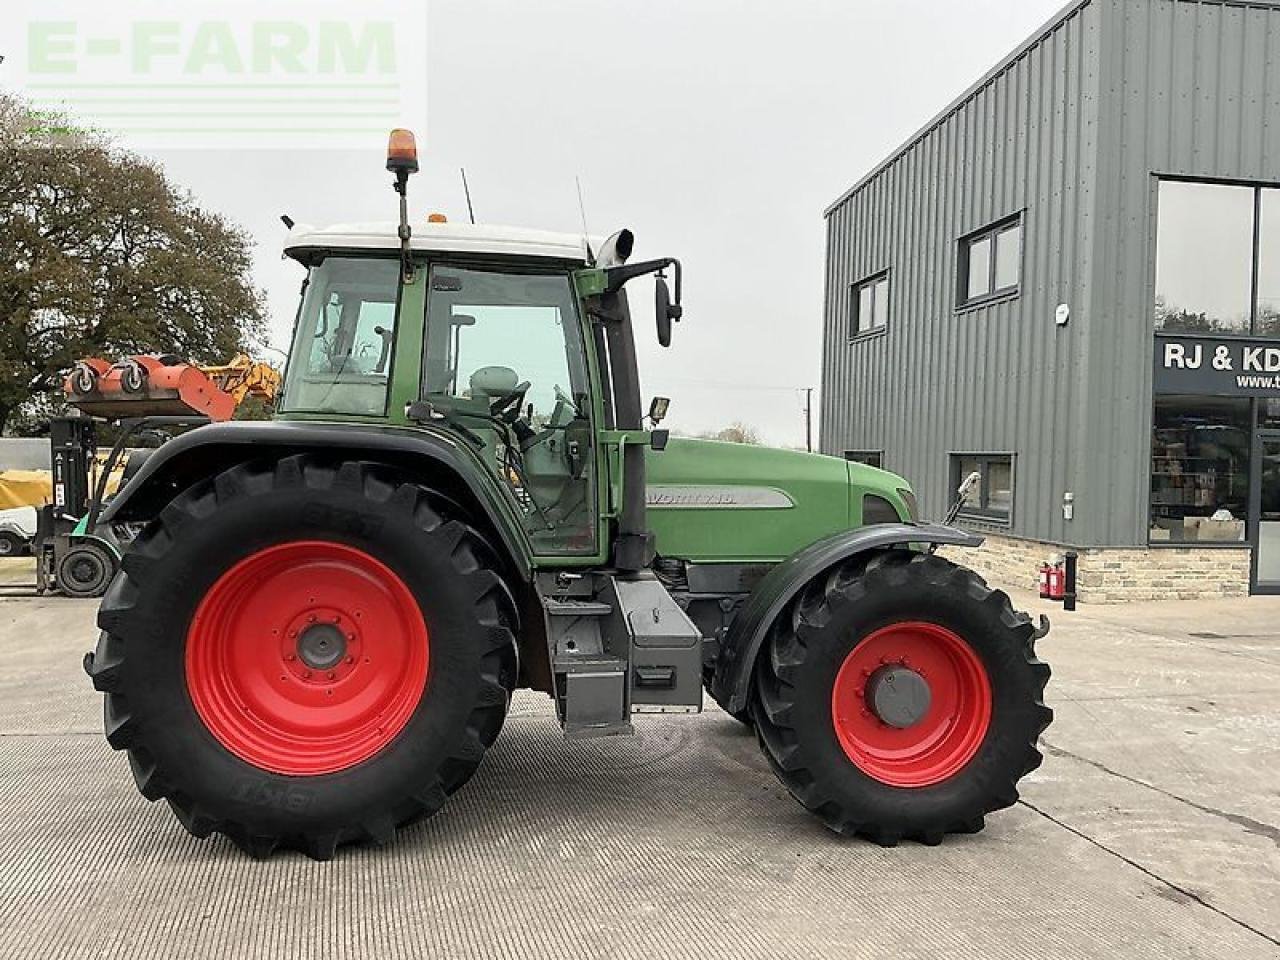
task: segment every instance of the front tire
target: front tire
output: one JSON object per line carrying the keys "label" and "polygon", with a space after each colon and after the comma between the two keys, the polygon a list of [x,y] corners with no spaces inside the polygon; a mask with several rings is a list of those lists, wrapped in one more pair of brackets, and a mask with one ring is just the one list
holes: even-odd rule
{"label": "front tire", "polygon": [[328,859],[339,844],[363,840],[386,843],[400,825],[433,813],[470,778],[501,728],[515,681],[515,606],[487,542],[442,498],[371,463],[330,464],[298,455],[275,463],[237,466],[177,497],[132,545],[99,613],[101,640],[86,664],[96,688],[106,694],[105,730],[111,747],[127,751],[138,789],[150,800],[165,798],[188,831],[201,838],[220,831],[251,855],[265,857],[278,847],[298,849],[316,859]]}
{"label": "front tire", "polygon": [[89,599],[103,596],[116,572],[116,562],[106,549],[93,543],[81,542],[72,544],[58,561],[57,572],[57,587],[65,596],[77,599]]}
{"label": "front tire", "polygon": [[986,814],[1017,802],[1017,782],[1042,762],[1035,742],[1053,716],[1042,700],[1050,669],[1034,656],[1031,620],[1013,610],[1004,592],[990,590],[976,574],[933,555],[894,550],[854,559],[809,586],[776,625],[756,670],[754,710],[760,742],[775,772],[793,796],[834,831],[892,845],[905,838],[934,845],[947,833],[982,830]]}

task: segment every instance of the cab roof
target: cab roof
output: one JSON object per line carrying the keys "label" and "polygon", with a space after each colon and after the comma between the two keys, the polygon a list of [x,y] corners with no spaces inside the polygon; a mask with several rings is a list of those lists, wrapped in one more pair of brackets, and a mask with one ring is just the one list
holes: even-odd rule
{"label": "cab roof", "polygon": [[[588,256],[584,236],[493,224],[446,223],[421,221],[412,224],[411,246],[415,250],[543,258],[585,264]],[[292,227],[284,245],[284,252],[291,257],[305,260],[310,251],[351,250],[381,250],[394,251],[399,249],[398,224],[393,222],[335,224],[323,228],[298,223]]]}

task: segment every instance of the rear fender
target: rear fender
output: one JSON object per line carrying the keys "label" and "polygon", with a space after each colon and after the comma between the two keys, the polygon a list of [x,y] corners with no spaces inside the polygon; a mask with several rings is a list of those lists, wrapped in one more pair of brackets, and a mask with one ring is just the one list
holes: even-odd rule
{"label": "rear fender", "polygon": [[870,551],[923,544],[977,547],[984,541],[981,536],[954,527],[901,523],[870,525],[840,533],[812,544],[771,569],[754,590],[740,614],[734,619],[720,652],[713,680],[713,694],[731,713],[740,713],[747,709],[752,673],[762,645],[773,624],[806,585],[835,566],[856,555]]}
{"label": "rear fender", "polygon": [[383,462],[404,469],[407,474],[443,488],[438,491],[468,507],[519,576],[527,581],[531,575],[530,557],[523,538],[496,503],[494,485],[486,484],[476,463],[453,442],[426,431],[365,425],[292,421],[219,423],[200,427],[170,440],[154,452],[103,511],[98,526],[107,527],[114,523],[145,522],[156,516],[180,492],[239,463],[310,453]]}

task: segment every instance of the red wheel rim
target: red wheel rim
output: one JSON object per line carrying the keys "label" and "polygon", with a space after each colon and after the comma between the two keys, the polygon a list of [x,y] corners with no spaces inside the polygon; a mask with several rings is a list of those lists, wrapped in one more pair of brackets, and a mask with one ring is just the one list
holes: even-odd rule
{"label": "red wheel rim", "polygon": [[229,751],[250,764],[277,773],[300,776],[329,774],[359,764],[381,751],[406,726],[425,690],[429,658],[429,634],[418,604],[403,581],[383,563],[359,549],[331,542],[299,541],[267,548],[248,556],[218,578],[201,602],[188,630],[185,663],[187,685],[195,709],[210,733]]}
{"label": "red wheel rim", "polygon": [[[837,737],[846,755],[862,771],[880,782],[899,787],[926,787],[954,776],[972,759],[984,739],[991,720],[991,691],[986,671],[974,650],[953,631],[933,623],[903,622],[881,628],[862,639],[846,657],[836,677],[832,695],[832,716]],[[868,681],[885,666],[902,666],[919,674],[929,686],[930,703],[920,720],[903,729],[881,722],[868,701]]]}

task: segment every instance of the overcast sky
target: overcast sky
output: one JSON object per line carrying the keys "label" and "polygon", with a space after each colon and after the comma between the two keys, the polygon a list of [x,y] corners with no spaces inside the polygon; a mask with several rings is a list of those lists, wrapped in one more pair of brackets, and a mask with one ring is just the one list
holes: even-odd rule
{"label": "overcast sky", "polygon": [[[669,351],[657,347],[646,285],[636,306],[644,387],[673,397],[671,427],[702,432],[742,419],[778,445],[804,443],[802,387],[819,386],[825,207],[1052,15],[1062,0],[828,0],[720,2],[709,0],[537,0],[430,0],[427,49],[428,123],[418,134],[424,169],[411,185],[414,217],[436,210],[465,219],[458,167],[466,166],[480,220],[576,232],[580,223],[573,177],[581,176],[590,229],[599,235],[627,225],[637,232],[636,257],[675,255],[686,265],[685,314]],[[380,153],[175,150],[157,154],[174,180],[251,230],[258,243],[257,278],[269,295],[274,346],[286,347],[301,269],[279,259],[282,212],[308,223],[394,218],[396,208]]]}

